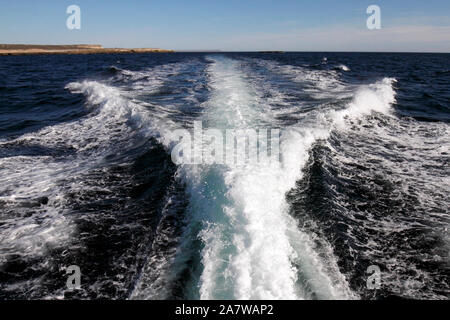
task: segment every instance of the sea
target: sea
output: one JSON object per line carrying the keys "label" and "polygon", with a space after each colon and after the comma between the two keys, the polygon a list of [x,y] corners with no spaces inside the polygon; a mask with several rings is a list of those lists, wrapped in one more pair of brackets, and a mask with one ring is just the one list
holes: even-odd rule
{"label": "sea", "polygon": [[[450,54],[427,53],[237,52],[8,56],[0,57],[0,299],[287,299],[450,299]],[[195,150],[205,150],[204,140],[188,139],[196,124],[201,126],[200,138],[209,130],[219,134],[231,129],[238,137],[247,131],[276,133],[278,148],[266,134],[268,153],[275,155],[272,162],[249,158],[239,164],[204,160],[174,162],[174,151],[182,140]],[[77,287],[70,286],[71,270],[79,270]],[[244,149],[251,153],[250,139]],[[175,133],[185,133],[181,140]]]}

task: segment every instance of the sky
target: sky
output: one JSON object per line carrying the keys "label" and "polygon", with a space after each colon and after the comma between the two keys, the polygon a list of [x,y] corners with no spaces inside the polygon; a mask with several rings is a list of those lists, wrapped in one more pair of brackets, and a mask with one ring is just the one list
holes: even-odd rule
{"label": "sky", "polygon": [[[69,0],[22,0],[14,1],[0,0],[0,43],[49,44],[100,44],[106,47],[138,48],[143,47],[183,50],[214,50],[237,51],[272,50],[297,51],[361,51],[450,52],[450,0],[385,0],[315,0],[311,1],[291,0],[140,0]],[[69,16],[66,12],[68,5],[79,5],[81,12],[81,29],[71,30],[67,28],[66,21]],[[366,11],[370,4],[380,6],[381,16],[381,29],[368,30],[366,22],[370,15]]]}

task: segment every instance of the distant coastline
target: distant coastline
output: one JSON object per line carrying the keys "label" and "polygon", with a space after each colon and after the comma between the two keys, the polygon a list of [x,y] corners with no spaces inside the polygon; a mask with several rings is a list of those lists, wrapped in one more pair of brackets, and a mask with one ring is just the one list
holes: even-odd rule
{"label": "distant coastline", "polygon": [[101,45],[89,45],[85,44],[71,45],[37,45],[15,44],[0,44],[0,56],[11,55],[38,55],[61,54],[100,54],[123,53],[161,53],[174,52],[173,50],[156,48],[134,48],[130,49],[122,48],[105,48]]}

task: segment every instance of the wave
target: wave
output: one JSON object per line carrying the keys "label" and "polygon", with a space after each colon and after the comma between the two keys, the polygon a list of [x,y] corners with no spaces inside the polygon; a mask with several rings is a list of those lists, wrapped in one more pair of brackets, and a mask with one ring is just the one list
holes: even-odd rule
{"label": "wave", "polygon": [[[391,104],[395,101],[392,86],[394,79],[385,79],[374,84],[360,87],[345,109],[325,112],[311,112],[309,124],[314,120],[316,124],[303,127],[290,126],[283,129],[281,136],[281,163],[261,164],[246,163],[243,167],[215,165],[180,165],[177,175],[186,186],[189,198],[187,226],[179,237],[178,249],[169,254],[170,260],[149,258],[144,272],[151,272],[152,277],[145,276],[141,278],[131,296],[135,298],[150,298],[170,296],[168,287],[157,283],[171,283],[181,276],[188,261],[198,261],[186,290],[188,297],[206,299],[263,299],[356,298],[357,294],[351,291],[345,277],[339,270],[331,245],[321,238],[319,248],[314,234],[303,232],[295,219],[290,215],[286,195],[303,176],[302,170],[309,158],[309,151],[317,141],[328,139],[331,130],[344,130],[347,122],[359,118],[374,111],[389,114]],[[204,110],[203,120],[206,126],[221,129],[259,127],[269,126],[275,122],[275,114],[264,102],[264,93],[247,81],[238,61],[217,57],[211,57],[208,71],[211,96],[202,106]],[[133,92],[127,92],[124,96],[119,90],[94,82],[81,82],[68,85],[71,92],[84,92],[91,107],[100,108],[99,113],[121,119],[126,119],[158,139],[170,151],[174,144],[171,129],[180,125],[155,122],[146,115],[141,105],[129,102]],[[302,79],[322,89],[338,81],[332,73],[330,80],[325,73],[314,78],[310,74],[303,78],[300,70],[295,69],[295,81]],[[201,246],[193,240],[201,238]],[[318,84],[325,79],[327,84]]]}
{"label": "wave", "polygon": [[[320,92],[339,83],[339,89],[335,93],[342,97],[351,94],[351,101],[330,109],[319,109],[306,112],[298,123],[282,127],[281,144],[281,164],[246,164],[242,167],[215,165],[180,165],[177,176],[186,186],[189,199],[188,216],[183,218],[183,230],[167,234],[168,229],[160,230],[147,264],[132,294],[132,298],[161,299],[173,296],[173,286],[182,281],[180,297],[207,299],[339,299],[358,298],[358,294],[349,288],[348,272],[338,267],[335,247],[320,233],[319,226],[303,228],[297,219],[290,215],[290,205],[285,196],[304,176],[304,171],[311,156],[311,149],[320,141],[330,142],[335,134],[352,136],[356,132],[373,132],[366,129],[373,114],[383,114],[382,121],[398,124],[392,106],[395,102],[394,78],[385,78],[368,85],[347,86],[333,73],[324,73],[302,76],[302,69],[291,66],[280,72],[295,83],[306,83]],[[208,73],[210,97],[202,106],[203,112],[202,121],[208,127],[220,128],[260,128],[282,123],[276,119],[279,112],[274,105],[296,112],[297,108],[284,94],[270,83],[263,86],[254,81],[256,76],[247,73],[241,62],[219,57],[211,57]],[[170,130],[159,130],[160,140],[169,152],[174,143]],[[400,287],[393,274],[389,272],[384,280],[394,288]],[[403,260],[391,261],[388,265],[404,269]],[[172,208],[176,200],[168,200],[167,212],[178,211]],[[266,62],[266,66],[277,72],[278,67]],[[417,286],[417,279],[409,279],[410,286]],[[423,277],[430,277],[415,267],[416,272]],[[168,241],[172,244],[169,249],[161,244]],[[268,90],[275,94],[267,99]],[[417,294],[412,287],[407,291]]]}
{"label": "wave", "polygon": [[[324,146],[322,165],[326,174],[333,176],[324,180],[325,186],[331,184],[330,206],[338,208],[339,217],[325,216],[329,223],[337,223],[344,218],[349,221],[344,237],[349,240],[345,246],[342,242],[339,249],[349,253],[341,257],[347,266],[357,263],[363,265],[378,264],[383,270],[383,291],[377,294],[430,299],[443,298],[446,278],[436,273],[435,269],[446,268],[448,260],[448,222],[446,211],[446,190],[450,187],[445,168],[447,162],[450,143],[447,124],[441,123],[421,123],[411,119],[401,119],[389,116],[378,117],[367,117],[361,124],[353,120],[352,128],[334,133]],[[357,278],[362,275],[354,269],[349,271]],[[327,233],[336,236],[336,231],[325,228]],[[367,299],[372,297],[361,288]],[[417,260],[417,250],[421,252]],[[429,263],[435,267],[428,268]]]}
{"label": "wave", "polygon": [[[327,299],[358,298],[357,294],[350,289],[346,275],[341,272],[331,244],[316,234],[303,229],[291,214],[286,195],[301,180],[313,146],[319,141],[327,140],[333,130],[346,131],[351,123],[375,112],[391,115],[391,104],[395,102],[394,79],[387,78],[375,83],[357,88],[347,87],[334,71],[322,71],[257,61],[273,72],[280,74],[310,92],[324,96],[352,96],[351,102],[340,108],[307,111],[301,120],[281,127],[280,146],[280,161],[247,162],[241,166],[211,164],[180,165],[176,174],[189,199],[186,218],[172,216],[183,211],[179,191],[168,196],[162,216],[184,225],[173,229],[162,222],[153,242],[153,249],[130,297],[135,298],[166,298],[172,295],[170,287],[180,281],[184,282],[183,297],[207,299]],[[190,127],[191,123],[181,109],[187,103],[195,104],[200,100],[156,104],[145,99],[165,86],[169,75],[175,76],[193,66],[167,65],[141,71],[115,70],[110,79],[104,82],[86,80],[69,83],[66,87],[71,93],[84,95],[90,113],[82,119],[45,128],[2,143],[2,145],[33,145],[58,151],[59,156],[13,156],[0,159],[3,173],[11,179],[0,186],[3,190],[0,204],[16,212],[27,202],[35,208],[29,219],[16,220],[3,227],[2,249],[9,254],[42,255],[50,246],[61,246],[70,241],[74,226],[65,197],[84,187],[84,175],[94,168],[100,168],[115,159],[127,162],[127,151],[153,137],[170,153],[176,142],[172,134],[174,129]],[[206,128],[228,129],[265,128],[279,125],[277,104],[296,113],[297,105],[270,83],[262,87],[252,80],[255,75],[243,67],[241,61],[214,56],[207,63],[208,99],[201,104],[201,118]],[[189,84],[186,89],[190,97],[195,96],[195,85]],[[6,190],[11,183],[16,180],[14,190]],[[278,94],[267,100],[269,90]],[[172,244],[168,247],[161,244],[168,239]]]}
{"label": "wave", "polygon": [[254,59],[255,63],[259,66],[268,70],[273,74],[278,74],[295,83],[299,84],[302,92],[309,95],[314,99],[317,105],[317,100],[333,98],[334,99],[340,99],[351,96],[353,88],[345,84],[340,78],[339,72],[335,70],[328,70],[320,69],[316,70],[302,66],[290,65],[283,64],[276,61]]}
{"label": "wave", "polygon": [[[153,129],[165,127],[161,125],[155,126],[146,103],[138,104],[131,100],[129,93],[119,88],[97,81],[86,81],[68,83],[66,89],[75,94],[83,94],[86,98],[85,106],[91,113],[79,120],[46,127],[38,131],[25,134],[13,139],[3,139],[0,143],[0,147],[5,155],[0,158],[1,175],[5,177],[0,184],[0,203],[5,212],[10,212],[12,218],[2,224],[1,242],[2,261],[12,254],[31,257],[44,255],[51,248],[64,246],[70,239],[74,227],[70,214],[70,208],[66,206],[66,195],[78,193],[83,187],[84,180],[83,176],[91,170],[106,165],[114,158],[121,158],[126,161],[127,151],[145,143],[148,137],[158,137],[158,132]],[[115,69],[117,73],[132,75],[131,71]],[[12,219],[16,214],[27,214],[22,219]],[[136,79],[143,79],[140,73],[132,76]],[[16,150],[29,150],[19,154]],[[153,74],[147,73],[147,77]]]}
{"label": "wave", "polygon": [[373,84],[365,85],[358,88],[354,96],[352,101],[345,109],[337,111],[333,110],[328,113],[325,117],[330,116],[332,117],[332,123],[335,127],[344,128],[347,126],[346,120],[349,118],[352,119],[356,119],[369,114],[376,112],[386,115],[392,115],[392,110],[391,106],[395,103],[395,92],[392,85],[397,81],[393,78],[385,78]]}
{"label": "wave", "polygon": [[350,68],[343,64],[341,64],[335,67],[337,70],[347,71],[350,71]]}
{"label": "wave", "polygon": [[[134,71],[115,66],[104,69],[95,77],[66,84],[68,99],[53,100],[52,89],[44,90],[35,103],[63,105],[70,112],[77,111],[71,117],[61,118],[57,109],[54,118],[62,123],[44,122],[35,132],[0,138],[0,203],[0,265],[4,273],[24,265],[25,270],[0,287],[2,296],[37,298],[64,298],[64,288],[54,290],[54,268],[77,262],[83,269],[96,261],[82,290],[71,298],[184,299],[362,299],[396,296],[420,298],[444,298],[446,289],[449,246],[447,205],[449,146],[449,126],[439,117],[439,122],[425,122],[405,117],[414,113],[401,111],[415,108],[415,101],[428,101],[426,109],[417,107],[418,113],[430,115],[433,95],[390,77],[363,81],[345,65],[325,59],[317,64],[286,65],[302,63],[302,54],[293,60],[286,56],[271,60],[240,54],[206,56],[188,55],[179,63],[169,63]],[[268,148],[275,152],[279,137],[279,159],[265,153],[239,163],[174,164],[169,160],[172,151],[179,141],[173,130],[193,130],[201,120],[204,129],[215,129],[222,133],[229,129],[273,130],[277,133],[258,143],[260,148]],[[382,272],[382,288],[373,292],[366,288],[366,267],[372,264],[380,265]],[[194,150],[207,151],[206,144],[195,141]],[[249,143],[247,153],[258,154],[257,146]],[[54,105],[44,110],[36,109],[29,113],[54,112]],[[226,154],[235,154],[234,146],[225,145]],[[75,105],[84,100],[84,107]]]}
{"label": "wave", "polygon": [[[22,155],[13,155],[0,159],[1,173],[5,178],[0,185],[1,195],[0,200],[5,210],[15,214],[28,211],[33,213],[24,219],[12,219],[7,223],[2,225],[1,245],[2,253],[8,255],[15,254],[32,256],[45,254],[47,248],[54,246],[62,246],[70,238],[72,227],[71,220],[64,205],[64,194],[67,188],[68,179],[74,183],[81,174],[99,162],[98,153],[107,150],[111,139],[125,133],[126,128],[112,129],[118,123],[110,119],[106,121],[105,110],[94,116],[80,121],[47,127],[37,132],[26,134],[13,140],[2,141],[1,146],[3,150],[37,148],[38,154]],[[67,88],[84,90],[90,93],[89,107],[93,108],[99,104],[105,104],[107,108],[113,108],[115,91],[96,82],[87,83],[71,84]],[[125,114],[124,110],[121,115],[113,116],[117,120]],[[44,197],[46,201],[35,201]]]}
{"label": "wave", "polygon": [[[319,250],[312,235],[301,231],[297,222],[289,213],[289,206],[286,200],[286,194],[302,176],[302,169],[309,157],[309,150],[316,141],[327,139],[331,131],[349,118],[357,118],[374,111],[387,113],[394,100],[392,87],[393,79],[386,79],[378,83],[360,88],[351,104],[344,110],[310,115],[318,121],[314,126],[284,128],[281,137],[281,154],[282,162],[262,165],[258,163],[247,163],[242,167],[215,165],[181,165],[177,174],[186,184],[189,198],[187,226],[181,239],[180,250],[174,260],[173,270],[182,270],[186,261],[196,261],[195,256],[201,251],[195,278],[187,292],[191,294],[190,298],[213,299],[249,299],[356,298],[356,294],[350,290],[345,276],[340,273],[330,245],[323,241]],[[220,128],[237,128],[260,127],[275,122],[274,115],[263,103],[263,93],[248,83],[245,76],[240,70],[238,61],[217,57],[211,57],[211,64],[208,70],[212,95],[204,105],[205,113],[203,119],[206,126]],[[133,296],[152,296],[137,289]],[[201,247],[195,240],[201,238]]]}

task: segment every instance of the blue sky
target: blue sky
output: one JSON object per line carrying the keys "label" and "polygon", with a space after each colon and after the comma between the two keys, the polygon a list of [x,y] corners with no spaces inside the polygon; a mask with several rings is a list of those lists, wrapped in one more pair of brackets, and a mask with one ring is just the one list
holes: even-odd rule
{"label": "blue sky", "polygon": [[[382,1],[374,0],[317,0],[311,1],[289,0],[221,0],[198,1],[194,0],[138,1],[65,0],[13,1],[0,0],[0,43],[58,44],[81,43],[101,44],[107,47],[157,47],[181,50],[283,50],[306,51],[429,51],[450,52],[450,0],[409,1],[391,0]],[[73,3],[81,8],[81,30],[66,29],[66,8]],[[381,30],[368,30],[366,26],[367,6],[375,4],[381,8]]]}

